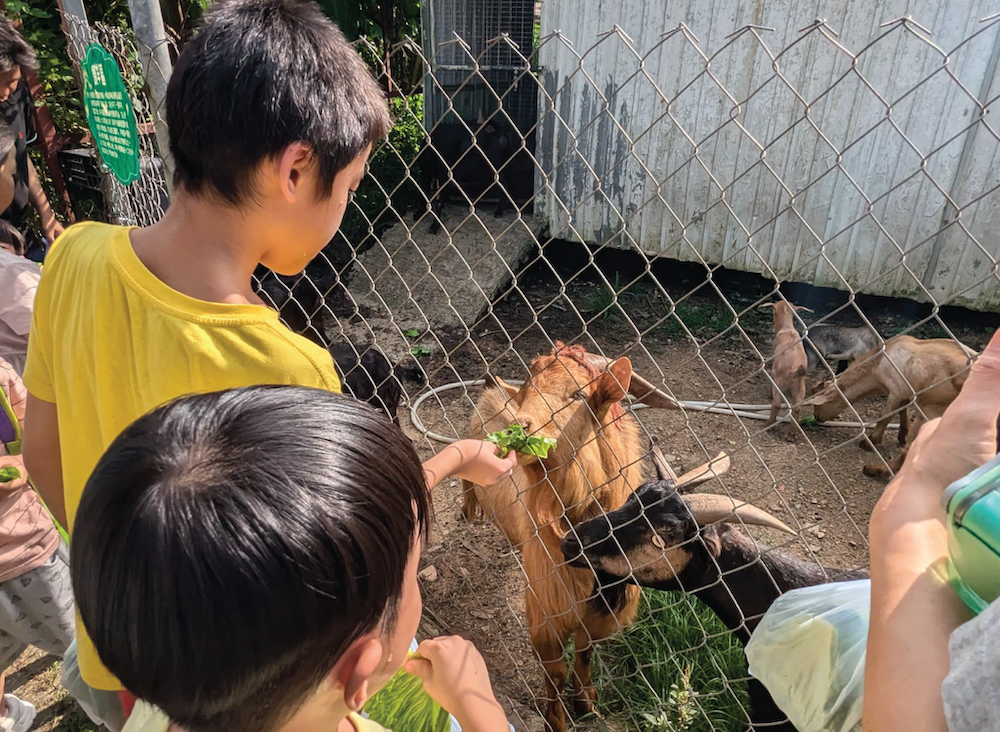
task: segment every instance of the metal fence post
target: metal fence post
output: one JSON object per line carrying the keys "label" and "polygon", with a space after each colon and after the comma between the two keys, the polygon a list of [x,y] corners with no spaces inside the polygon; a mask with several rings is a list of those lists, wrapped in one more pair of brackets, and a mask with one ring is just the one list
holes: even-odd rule
{"label": "metal fence post", "polygon": [[169,147],[169,140],[165,114],[165,103],[167,87],[172,66],[169,54],[168,43],[158,0],[129,0],[128,3],[144,75],[149,91],[149,96],[152,107],[154,129],[163,166],[168,193],[173,194],[173,162]]}

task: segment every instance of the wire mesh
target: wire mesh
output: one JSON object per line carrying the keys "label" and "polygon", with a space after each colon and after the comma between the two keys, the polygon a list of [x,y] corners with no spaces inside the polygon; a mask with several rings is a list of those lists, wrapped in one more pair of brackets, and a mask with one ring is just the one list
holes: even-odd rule
{"label": "wire mesh", "polygon": [[112,55],[118,65],[123,81],[131,99],[139,139],[139,178],[127,185],[121,183],[99,159],[97,152],[91,149],[76,151],[83,165],[100,169],[104,207],[104,218],[110,222],[131,226],[145,226],[156,222],[162,216],[169,204],[168,188],[162,159],[155,136],[155,124],[163,121],[164,110],[157,108],[149,96],[139,50],[131,28],[96,23],[90,24],[73,16],[64,16],[71,55],[78,70],[90,44],[100,44]]}
{"label": "wire mesh", "polygon": [[[511,483],[473,490],[453,480],[434,491],[439,525],[422,561],[427,632],[460,632],[475,638],[487,657],[500,696],[518,730],[569,726],[680,730],[787,729],[748,677],[741,645],[772,598],[795,583],[814,583],[867,567],[867,516],[903,450],[893,424],[879,444],[876,421],[908,423],[909,438],[952,399],[996,318],[953,306],[997,311],[998,136],[989,116],[996,99],[999,18],[985,18],[942,46],[916,19],[891,20],[851,45],[825,20],[776,32],[756,24],[737,28],[710,49],[683,23],[641,47],[621,27],[573,38],[547,27],[544,5],[538,43],[522,44],[509,36],[435,39],[422,51],[410,38],[384,53],[362,40],[358,49],[371,60],[423,54],[424,98],[392,99],[397,127],[377,151],[338,236],[302,276],[286,279],[261,271],[258,286],[293,329],[329,346],[350,390],[398,416],[426,455],[450,441],[514,424],[559,440],[551,459],[524,458]],[[612,513],[644,482],[653,480],[652,444],[680,474],[728,454],[700,491],[751,502],[793,529],[795,537],[731,516],[736,526],[694,526],[691,509],[667,499],[632,517]],[[617,531],[601,542],[582,543],[586,559],[563,554],[581,522],[610,511]],[[136,209],[115,209],[117,220],[145,222],[163,213],[156,195],[121,192]],[[125,68],[136,69],[130,41],[97,26]],[[533,120],[507,107],[527,89],[536,105]],[[616,575],[671,591],[638,597]],[[778,302],[810,307],[810,313],[759,306]],[[501,58],[509,76],[500,80],[489,69]],[[138,94],[137,117],[153,114]],[[908,364],[938,364],[920,376]],[[576,668],[561,661],[574,646]]]}

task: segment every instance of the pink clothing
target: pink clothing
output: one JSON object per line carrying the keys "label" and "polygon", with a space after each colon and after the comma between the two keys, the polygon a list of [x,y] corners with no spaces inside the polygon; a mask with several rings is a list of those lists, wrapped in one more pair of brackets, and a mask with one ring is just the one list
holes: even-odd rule
{"label": "pink clothing", "polygon": [[[28,484],[12,491],[5,489],[5,483],[0,483],[0,583],[14,578],[43,565],[58,547],[61,538],[52,520],[34,490]],[[23,425],[27,392],[19,377],[7,362],[0,358],[0,387],[6,395],[19,422]],[[27,474],[20,456],[14,456],[15,465],[23,476]],[[8,456],[7,446],[0,442],[0,456]]]}
{"label": "pink clothing", "polygon": [[34,298],[40,277],[40,270],[36,263],[0,248],[0,357],[9,363],[19,375],[23,373],[26,358],[28,337],[31,321]]}

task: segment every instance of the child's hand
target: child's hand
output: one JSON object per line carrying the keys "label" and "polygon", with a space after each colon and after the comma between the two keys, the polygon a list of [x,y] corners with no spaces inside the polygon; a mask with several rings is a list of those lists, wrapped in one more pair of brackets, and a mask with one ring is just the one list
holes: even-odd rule
{"label": "child's hand", "polygon": [[11,493],[24,487],[27,483],[27,474],[21,456],[0,456],[0,468],[14,467],[20,472],[20,476],[10,481],[0,482],[0,493]]}
{"label": "child's hand", "polygon": [[510,476],[517,463],[517,456],[515,450],[510,450],[506,456],[501,459],[497,454],[499,447],[491,442],[480,440],[467,439],[454,443],[461,451],[463,456],[462,463],[455,476],[479,485],[487,486],[496,483],[502,479]]}
{"label": "child's hand", "polygon": [[404,665],[404,670],[420,678],[426,692],[446,710],[456,717],[465,732],[506,732],[509,728],[505,713],[494,695],[485,662],[475,646],[469,641],[457,636],[450,636],[426,640],[420,643],[416,652],[419,657],[409,659]]}
{"label": "child's hand", "polygon": [[481,485],[491,485],[510,475],[517,462],[516,454],[512,450],[503,459],[497,456],[498,446],[485,440],[463,439],[450,444],[434,456],[422,464],[429,489],[448,477],[454,476]]}

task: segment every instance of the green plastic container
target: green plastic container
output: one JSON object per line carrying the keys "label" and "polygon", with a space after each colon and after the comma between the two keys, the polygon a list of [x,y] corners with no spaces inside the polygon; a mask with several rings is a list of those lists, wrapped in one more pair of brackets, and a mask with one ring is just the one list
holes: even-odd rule
{"label": "green plastic container", "polygon": [[942,496],[942,504],[948,514],[949,578],[963,602],[977,615],[1000,596],[1000,454],[990,462],[949,486]]}

